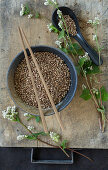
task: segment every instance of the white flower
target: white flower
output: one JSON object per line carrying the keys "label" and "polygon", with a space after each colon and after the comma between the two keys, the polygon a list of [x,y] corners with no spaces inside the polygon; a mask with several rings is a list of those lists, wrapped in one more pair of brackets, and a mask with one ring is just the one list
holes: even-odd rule
{"label": "white flower", "polygon": [[83,83],[82,85],[82,88],[83,90],[87,88],[86,87]]}
{"label": "white flower", "polygon": [[20,141],[28,137],[26,136],[28,135],[19,135],[18,137],[17,135],[17,140]]}
{"label": "white flower", "polygon": [[30,126],[30,124],[27,128],[30,130],[33,130],[34,128],[34,126]]}
{"label": "white flower", "polygon": [[81,57],[83,56],[79,56],[79,59],[83,58]]}
{"label": "white flower", "polygon": [[98,95],[99,91],[98,93],[98,89],[94,88],[92,89],[93,93]]}
{"label": "white flower", "polygon": [[11,112],[11,106],[8,106],[7,108],[7,112]]}
{"label": "white flower", "polygon": [[86,54],[82,57],[85,58],[85,62],[86,60],[90,60],[90,59],[87,52],[84,53]]}
{"label": "white flower", "polygon": [[24,9],[25,8],[24,4],[21,4],[21,8]]}
{"label": "white flower", "polygon": [[14,105],[13,107],[9,106],[8,105],[7,110],[2,111],[2,114],[3,118],[7,118],[8,120],[17,121],[17,117],[18,118],[16,115],[18,115],[18,112],[16,112],[16,107]]}
{"label": "white flower", "polygon": [[22,9],[20,12],[20,16],[23,16],[24,15],[24,11]]}
{"label": "white flower", "polygon": [[6,118],[7,112],[5,109],[3,112],[2,110],[2,114],[3,118]]}
{"label": "white flower", "polygon": [[61,20],[58,24],[58,25],[62,30],[63,26],[63,22]]}
{"label": "white flower", "polygon": [[29,113],[24,113],[24,116],[27,117],[29,116]]}
{"label": "white flower", "polygon": [[28,17],[28,19],[31,19],[33,16],[33,14],[29,14]]}
{"label": "white flower", "polygon": [[95,35],[93,35],[93,41],[95,41],[97,36]]}
{"label": "white flower", "polygon": [[57,133],[51,132],[49,134],[52,140],[56,142],[59,142],[59,139],[60,137]]}
{"label": "white flower", "polygon": [[44,3],[44,5],[49,5],[49,2],[46,0]]}
{"label": "white flower", "polygon": [[14,113],[15,113],[16,109],[16,106],[14,106],[11,108],[11,112]]}
{"label": "white flower", "polygon": [[57,13],[60,19],[62,18],[62,10],[61,12],[58,8]]}
{"label": "white flower", "polygon": [[90,69],[92,72],[93,68],[91,65],[90,67],[87,68]]}
{"label": "white flower", "polygon": [[94,22],[92,20],[88,20],[88,22],[86,22],[92,24]]}
{"label": "white flower", "polygon": [[53,30],[52,27],[52,23],[49,23],[47,26],[50,32]]}
{"label": "white flower", "polygon": [[59,48],[62,48],[61,43],[63,43],[57,40],[56,42],[55,40],[55,44],[59,46]]}
{"label": "white flower", "polygon": [[93,24],[96,25],[100,24],[100,21],[98,17],[95,17],[94,21],[93,19]]}

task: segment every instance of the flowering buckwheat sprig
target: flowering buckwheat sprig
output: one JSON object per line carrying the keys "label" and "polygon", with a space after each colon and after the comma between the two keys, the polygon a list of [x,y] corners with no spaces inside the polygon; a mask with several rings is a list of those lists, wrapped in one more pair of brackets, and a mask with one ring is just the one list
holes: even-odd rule
{"label": "flowering buckwheat sprig", "polygon": [[45,0],[44,5],[57,5],[57,4],[56,0]]}
{"label": "flowering buckwheat sprig", "polygon": [[53,132],[50,132],[49,134],[51,138],[54,142],[59,142],[60,137],[57,133]]}
{"label": "flowering buckwheat sprig", "polygon": [[13,107],[9,106],[8,105],[7,110],[2,111],[2,116],[7,119],[13,121],[20,121],[18,114],[17,110],[16,112],[16,108],[14,105]]}
{"label": "flowering buckwheat sprig", "polygon": [[25,135],[18,135],[17,138],[18,141],[20,141],[25,139],[29,136]]}

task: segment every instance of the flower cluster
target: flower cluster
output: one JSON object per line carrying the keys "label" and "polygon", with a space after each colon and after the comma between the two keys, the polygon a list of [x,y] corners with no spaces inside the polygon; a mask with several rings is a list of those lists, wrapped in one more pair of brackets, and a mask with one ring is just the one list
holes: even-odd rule
{"label": "flower cluster", "polygon": [[59,18],[61,19],[62,17],[62,10],[61,12],[58,8],[57,13]]}
{"label": "flower cluster", "polygon": [[62,30],[63,26],[63,22],[60,20],[58,24],[58,25]]}
{"label": "flower cluster", "polygon": [[56,0],[45,0],[44,5],[57,5],[57,4]]}
{"label": "flower cluster", "polygon": [[47,26],[48,30],[51,32],[53,30],[52,27],[53,26],[52,23],[49,23]]}
{"label": "flower cluster", "polygon": [[84,61],[90,60],[90,59],[87,52],[85,52],[84,56],[79,56],[79,59],[84,58],[86,60]]}
{"label": "flower cluster", "polygon": [[25,7],[22,3],[21,6],[20,16],[23,16],[25,11]]}
{"label": "flower cluster", "polygon": [[56,42],[55,40],[55,44],[60,48],[62,48],[61,43],[62,45],[62,42],[57,40]]}
{"label": "flower cluster", "polygon": [[30,125],[27,127],[30,131],[34,129],[34,126],[30,126]]}
{"label": "flower cluster", "polygon": [[18,135],[17,138],[18,141],[20,141],[28,137],[27,135]]}
{"label": "flower cluster", "polygon": [[96,18],[93,20],[88,20],[87,24],[88,23],[89,23],[93,25],[99,25],[100,23],[100,21],[98,17],[94,17]]}
{"label": "flower cluster", "polygon": [[59,139],[60,137],[57,133],[51,132],[49,134],[52,140],[56,142],[59,142]]}
{"label": "flower cluster", "polygon": [[28,19],[31,19],[33,16],[33,14],[29,14],[28,17]]}
{"label": "flower cluster", "polygon": [[99,91],[98,93],[98,89],[94,88],[92,90],[94,94],[98,95]]}
{"label": "flower cluster", "polygon": [[13,107],[9,106],[8,105],[7,110],[2,111],[2,116],[7,119],[13,121],[18,121],[19,120],[18,117],[18,112],[16,112],[16,107],[14,105]]}

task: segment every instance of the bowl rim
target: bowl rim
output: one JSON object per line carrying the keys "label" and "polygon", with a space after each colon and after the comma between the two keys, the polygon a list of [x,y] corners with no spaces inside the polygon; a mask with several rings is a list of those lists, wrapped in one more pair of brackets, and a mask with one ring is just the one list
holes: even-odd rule
{"label": "bowl rim", "polygon": [[[59,108],[59,112],[63,110],[63,109],[67,107],[72,100],[75,94],[77,86],[77,80],[78,82],[77,77],[77,73],[74,65],[72,61],[69,56],[59,49],[51,46],[43,45],[34,45],[36,46],[31,46],[31,48],[49,48],[57,51],[67,58],[68,60],[71,64],[73,68],[75,76],[75,87],[71,96],[68,101],[65,105],[66,106],[64,106],[61,108]],[[23,50],[17,54],[12,60],[8,68],[6,79],[6,81],[8,92],[10,97],[18,108],[19,108],[23,111],[26,112],[26,111],[17,104],[11,94],[11,92],[9,88],[8,81],[9,73],[12,66],[16,59],[17,58],[23,53]],[[55,114],[53,110],[51,113],[44,114],[46,115],[44,116],[49,116]],[[27,111],[27,113],[32,115],[39,116],[39,115],[31,113],[30,113]],[[56,105],[57,106],[61,105],[60,104],[63,100],[61,102]],[[28,50],[28,48],[25,49]]]}

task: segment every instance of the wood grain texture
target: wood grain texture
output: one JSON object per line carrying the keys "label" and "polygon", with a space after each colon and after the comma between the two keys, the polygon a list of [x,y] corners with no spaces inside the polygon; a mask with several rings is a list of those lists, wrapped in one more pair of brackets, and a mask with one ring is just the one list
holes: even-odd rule
{"label": "wood grain texture", "polygon": [[[54,33],[49,33],[46,26],[51,20],[51,16],[53,8],[48,6],[44,6],[43,3],[45,1],[36,0],[30,1],[22,0],[18,1],[10,0],[0,0],[0,55],[0,117],[0,146],[21,147],[33,147],[40,146],[38,147],[46,146],[41,143],[32,141],[26,141],[18,142],[16,139],[17,135],[22,134],[28,133],[19,125],[3,119],[1,111],[5,109],[8,105],[13,105],[13,101],[11,100],[7,91],[6,84],[6,74],[9,66],[12,60],[16,55],[16,54],[22,50],[20,43],[19,36],[17,28],[19,25],[24,29],[28,36],[28,39],[31,45],[44,45],[55,46],[55,41],[57,38]],[[78,82],[78,86],[77,91],[74,98],[70,104],[60,113],[61,119],[66,129],[63,134],[54,116],[47,117],[45,118],[48,125],[48,129],[55,131],[62,135],[62,137],[69,141],[69,146],[75,148],[108,148],[108,125],[106,125],[105,133],[103,134],[99,131],[98,122],[98,116],[95,109],[93,102],[91,100],[86,102],[82,100],[79,96],[81,93],[82,80],[79,76]],[[89,19],[93,19],[97,14],[100,18],[102,23],[100,29],[99,28],[100,40],[105,48],[102,53],[104,59],[104,63],[102,67],[103,72],[101,78],[108,91],[108,28],[108,0],[64,0],[58,0],[60,7],[64,5],[69,7],[73,9],[78,18],[85,22]],[[21,3],[28,3],[34,10],[38,10],[41,14],[41,19],[28,19],[26,16],[22,17],[19,16],[20,7]],[[84,36],[89,43],[92,44],[92,28],[82,28],[82,32]],[[28,125],[34,125],[37,131],[43,130],[41,124],[36,124],[34,119],[28,122],[24,119],[23,112],[19,110],[22,120]],[[107,113],[108,113],[108,103],[105,104]],[[51,142],[50,140],[46,138],[43,140]]]}

